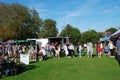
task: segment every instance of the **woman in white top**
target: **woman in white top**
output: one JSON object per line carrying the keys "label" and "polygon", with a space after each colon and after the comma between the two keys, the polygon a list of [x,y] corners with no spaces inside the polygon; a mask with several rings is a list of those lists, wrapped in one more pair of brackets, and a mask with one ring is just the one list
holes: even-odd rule
{"label": "woman in white top", "polygon": [[63,48],[65,52],[66,57],[68,54],[68,49],[66,43],[65,45],[64,43]]}
{"label": "woman in white top", "polygon": [[112,41],[110,39],[108,46],[110,50],[110,55],[113,56],[114,54],[114,46]]}

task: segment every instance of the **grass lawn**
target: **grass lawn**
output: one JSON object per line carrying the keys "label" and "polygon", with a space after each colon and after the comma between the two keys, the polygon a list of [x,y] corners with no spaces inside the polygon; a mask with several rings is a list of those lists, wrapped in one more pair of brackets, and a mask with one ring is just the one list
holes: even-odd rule
{"label": "grass lawn", "polygon": [[19,74],[14,76],[3,76],[2,80],[118,80],[120,77],[120,68],[118,63],[116,59],[104,56],[102,58],[92,57],[94,58],[89,58],[86,56],[82,56],[84,57],[76,57],[72,58],[64,57],[59,59],[53,58],[55,59],[49,59],[45,61],[39,61],[26,66],[26,70]]}

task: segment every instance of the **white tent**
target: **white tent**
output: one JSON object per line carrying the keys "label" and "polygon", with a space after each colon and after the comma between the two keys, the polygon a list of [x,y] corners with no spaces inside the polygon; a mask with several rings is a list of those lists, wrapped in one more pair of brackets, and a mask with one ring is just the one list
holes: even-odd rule
{"label": "white tent", "polygon": [[120,35],[120,29],[118,29],[115,33],[111,34],[110,37]]}

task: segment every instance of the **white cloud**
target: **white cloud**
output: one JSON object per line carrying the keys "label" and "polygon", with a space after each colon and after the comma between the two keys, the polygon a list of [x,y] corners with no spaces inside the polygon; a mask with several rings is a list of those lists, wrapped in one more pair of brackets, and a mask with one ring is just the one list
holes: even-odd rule
{"label": "white cloud", "polygon": [[38,9],[36,10],[40,13],[54,13],[54,11],[50,10],[40,9]]}
{"label": "white cloud", "polygon": [[[75,19],[76,17],[87,16],[91,14],[94,12],[94,9],[97,4],[100,2],[100,0],[86,0],[83,2],[83,4],[81,4],[81,2],[78,1],[78,3],[76,3],[76,5],[77,6],[75,10],[71,10],[71,11],[69,11],[69,12],[67,11],[69,13],[66,14],[61,18],[61,21],[66,21],[66,23],[69,22],[69,21],[74,20],[75,23]],[[75,3],[74,4],[75,4]],[[79,4],[78,3],[79,3]],[[78,5],[78,6],[77,5]],[[74,6],[73,7],[74,7]]]}
{"label": "white cloud", "polygon": [[[76,3],[76,5],[75,9],[73,5],[73,9],[71,9],[71,11],[64,11],[64,14],[66,12],[66,14],[62,15],[64,16],[60,18],[62,19],[59,19],[57,23],[59,23],[58,26],[59,27],[61,28],[62,27],[66,25],[67,24],[71,24],[73,26],[77,27],[78,25],[78,29],[80,25],[81,26],[83,22],[80,21],[84,21],[80,19],[82,18],[80,17],[92,15],[92,12],[93,14],[95,10],[94,10],[96,5],[98,4],[100,0],[86,0],[82,2],[84,4],[80,4],[82,3],[78,1],[78,4],[77,1],[73,4],[75,5]],[[83,31],[85,28],[84,26],[84,28]]]}
{"label": "white cloud", "polygon": [[119,6],[115,6],[114,9],[120,9],[120,7]]}
{"label": "white cloud", "polygon": [[106,14],[108,14],[114,12],[111,10],[105,10],[101,13]]}

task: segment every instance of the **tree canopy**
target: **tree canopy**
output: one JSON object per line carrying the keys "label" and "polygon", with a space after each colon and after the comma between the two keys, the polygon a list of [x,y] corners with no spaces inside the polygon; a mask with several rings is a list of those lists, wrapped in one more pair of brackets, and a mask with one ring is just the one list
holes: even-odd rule
{"label": "tree canopy", "polygon": [[15,39],[25,39],[31,37],[37,37],[37,33],[39,32],[39,28],[41,23],[41,19],[40,19],[38,14],[36,10],[35,9],[31,9],[31,10],[28,8],[19,4],[10,4],[0,3],[0,37],[1,35],[0,39],[2,40]]}
{"label": "tree canopy", "polygon": [[95,30],[89,30],[87,31],[82,33],[81,40],[82,43],[86,43],[90,41],[93,41],[91,42],[95,43],[100,40],[99,39],[100,35],[99,37],[98,34]]}
{"label": "tree canopy", "polygon": [[56,26],[56,21],[55,21],[51,19],[46,19],[43,21],[43,25],[42,25],[40,33],[38,34],[39,38],[44,37],[55,37],[57,35],[58,31],[58,30]]}
{"label": "tree canopy", "polygon": [[[58,28],[56,27],[56,23],[57,24],[55,20],[49,19],[42,20],[38,13],[34,8],[30,9],[25,6],[21,5],[16,3],[17,4],[11,4],[1,3],[0,1],[0,40],[5,41],[11,39],[15,40],[19,39],[36,38],[53,37],[55,37],[58,33]],[[76,45],[79,41],[83,43],[89,42],[90,40],[94,43],[96,43],[99,39],[100,37],[104,35],[103,31],[101,34],[99,31],[99,33],[94,30],[89,30],[81,34],[80,29],[74,27],[69,24],[67,24],[63,30],[59,33],[61,37],[62,36],[65,37],[69,37],[72,43]],[[114,33],[117,29],[112,27],[108,29],[107,28],[106,32]]]}
{"label": "tree canopy", "polygon": [[62,30],[60,35],[64,37],[66,37],[66,36],[70,38],[71,42],[74,42],[72,43],[76,45],[80,40],[81,34],[81,32],[79,31],[80,30],[76,28],[71,26],[70,24],[67,24],[63,30]]}
{"label": "tree canopy", "polygon": [[117,31],[117,29],[113,27],[110,28],[105,31],[108,32],[113,33]]}

